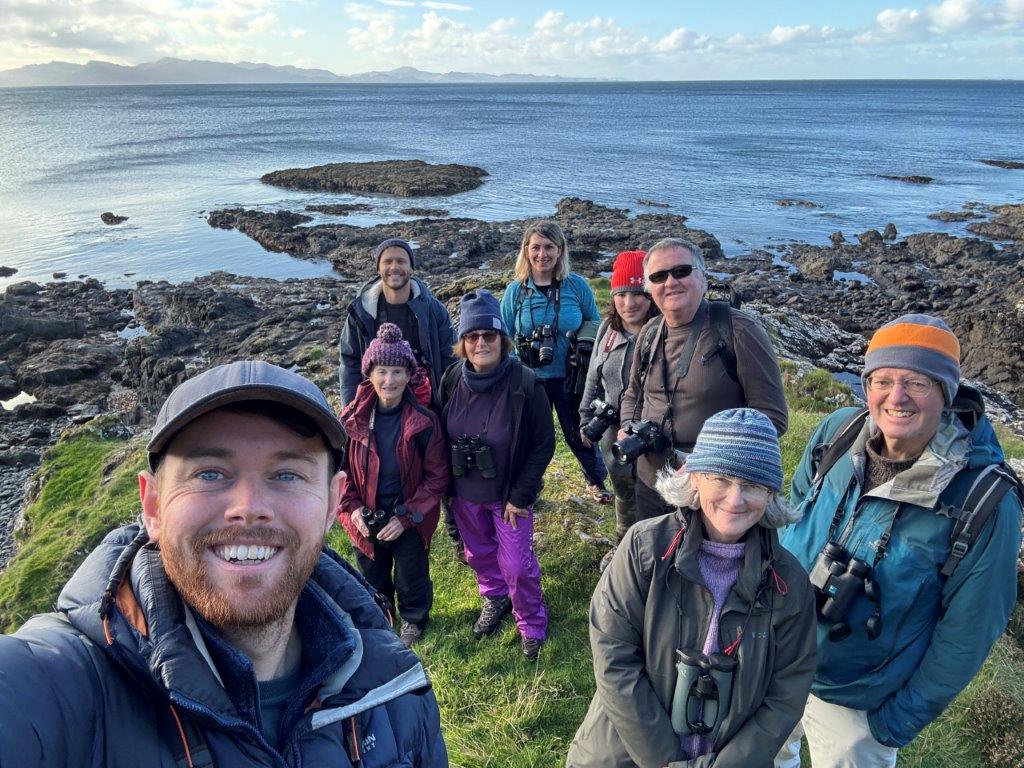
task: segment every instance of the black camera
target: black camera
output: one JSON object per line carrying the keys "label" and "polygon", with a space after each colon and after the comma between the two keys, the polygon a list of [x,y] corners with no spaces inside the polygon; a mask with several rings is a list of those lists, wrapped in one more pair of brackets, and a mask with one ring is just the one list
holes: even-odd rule
{"label": "black camera", "polygon": [[497,471],[494,461],[492,448],[483,442],[479,436],[467,436],[463,434],[451,444],[452,474],[457,477],[464,477],[475,467],[483,478],[492,479],[496,477]]}
{"label": "black camera", "polygon": [[866,562],[851,556],[845,548],[837,543],[829,542],[823,548],[809,574],[809,580],[815,590],[819,619],[831,623],[829,638],[834,641],[844,640],[853,631],[845,619],[856,598],[863,593],[876,607],[875,614],[867,620],[867,632],[869,639],[875,640],[881,633],[880,598],[877,585],[872,578],[872,567]]}
{"label": "black camera", "polygon": [[622,465],[627,465],[632,463],[641,455],[652,452],[656,453],[664,450],[668,444],[659,425],[647,419],[626,425],[625,430],[627,436],[613,444],[612,451],[615,460]]}
{"label": "black camera", "polygon": [[392,517],[392,513],[383,509],[372,510],[364,506],[360,511],[363,521],[369,532],[367,539],[372,542],[378,542],[377,536]]}
{"label": "black camera", "polygon": [[553,362],[555,350],[555,336],[553,327],[548,324],[535,327],[529,336],[519,334],[516,338],[516,352],[522,362],[529,367],[534,368],[547,366]]}
{"label": "black camera", "polygon": [[591,418],[581,430],[584,436],[592,443],[599,441],[610,426],[618,423],[619,415],[617,409],[609,404],[599,399],[594,399],[590,404],[593,414]]}

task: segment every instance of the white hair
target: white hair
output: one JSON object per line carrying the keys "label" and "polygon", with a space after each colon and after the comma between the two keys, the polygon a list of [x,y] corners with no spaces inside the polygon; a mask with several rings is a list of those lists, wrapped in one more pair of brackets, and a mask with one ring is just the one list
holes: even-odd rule
{"label": "white hair", "polygon": [[[697,490],[692,480],[693,473],[685,472],[678,473],[669,468],[665,468],[659,471],[656,482],[656,490],[667,503],[680,508],[700,509],[700,502]],[[764,514],[758,523],[769,528],[779,528],[798,521],[802,516],[802,512],[796,508],[791,507],[786,499],[777,492],[773,492],[766,506]]]}

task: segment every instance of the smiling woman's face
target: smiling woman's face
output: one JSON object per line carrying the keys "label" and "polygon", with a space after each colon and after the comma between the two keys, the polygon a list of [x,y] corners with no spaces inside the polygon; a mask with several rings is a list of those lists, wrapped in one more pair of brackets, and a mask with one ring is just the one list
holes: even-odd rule
{"label": "smiling woman's face", "polygon": [[553,272],[561,254],[560,249],[554,242],[537,233],[533,233],[528,240],[526,251],[534,280],[549,278]]}

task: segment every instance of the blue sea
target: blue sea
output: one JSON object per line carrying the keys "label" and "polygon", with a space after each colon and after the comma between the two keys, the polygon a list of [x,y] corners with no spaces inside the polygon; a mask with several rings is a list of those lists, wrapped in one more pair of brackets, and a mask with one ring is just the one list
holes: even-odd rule
{"label": "blue sea", "polygon": [[[322,85],[101,87],[0,89],[0,264],[20,270],[0,283],[50,279],[54,272],[97,277],[112,287],[129,286],[139,279],[183,280],[218,269],[281,278],[330,274],[330,266],[269,253],[238,232],[214,230],[204,221],[203,212],[227,206],[301,210],[309,203],[370,202],[374,211],[343,220],[360,226],[402,219],[397,209],[411,205],[446,208],[454,215],[494,220],[548,216],[561,196],[574,195],[639,212],[660,212],[637,204],[638,197],[662,202],[719,238],[730,255],[792,239],[820,243],[838,228],[850,235],[892,221],[902,233],[931,229],[962,233],[964,227],[927,220],[927,214],[973,201],[996,203],[1024,201],[1024,173],[981,165],[979,158],[1024,160],[1024,81],[822,81],[818,82],[625,83],[423,86]],[[293,192],[262,185],[258,177],[271,170],[333,162],[408,158],[479,165],[491,173],[482,188],[452,197],[406,200]],[[920,186],[882,179],[877,174],[933,176],[934,184]],[[131,217],[126,224],[108,228],[98,218],[106,210]],[[779,197],[813,201],[819,208],[779,207]]]}

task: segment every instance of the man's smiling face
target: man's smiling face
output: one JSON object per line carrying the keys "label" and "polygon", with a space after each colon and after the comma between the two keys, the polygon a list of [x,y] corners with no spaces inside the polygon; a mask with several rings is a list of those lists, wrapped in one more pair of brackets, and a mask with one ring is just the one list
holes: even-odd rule
{"label": "man's smiling face", "polygon": [[326,446],[321,436],[305,437],[268,417],[219,409],[200,417],[178,432],[168,445],[157,473],[140,472],[140,489],[145,523],[151,539],[159,544],[166,572],[184,600],[215,626],[260,627],[283,617],[292,607],[317,562],[325,534],[333,522],[340,490],[340,474],[331,478],[331,464]]}

